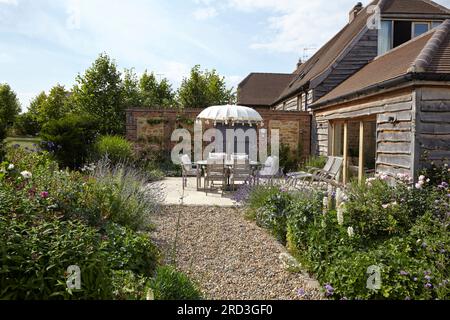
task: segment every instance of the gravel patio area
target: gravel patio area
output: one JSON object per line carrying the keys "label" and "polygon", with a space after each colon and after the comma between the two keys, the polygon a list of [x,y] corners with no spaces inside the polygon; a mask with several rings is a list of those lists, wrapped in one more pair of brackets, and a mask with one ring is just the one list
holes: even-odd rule
{"label": "gravel patio area", "polygon": [[[295,273],[287,271],[280,259],[280,254],[286,253],[285,247],[279,243],[268,233],[251,222],[244,219],[241,209],[231,208],[179,206],[166,206],[162,212],[153,218],[156,228],[151,236],[164,253],[166,261],[171,261],[172,256],[178,218],[180,219],[180,225],[178,229],[178,241],[176,259],[178,268],[185,272],[199,284],[204,293],[206,299],[241,300],[277,300],[308,299],[323,299],[318,282],[303,273]],[[299,295],[299,290],[306,293]]]}

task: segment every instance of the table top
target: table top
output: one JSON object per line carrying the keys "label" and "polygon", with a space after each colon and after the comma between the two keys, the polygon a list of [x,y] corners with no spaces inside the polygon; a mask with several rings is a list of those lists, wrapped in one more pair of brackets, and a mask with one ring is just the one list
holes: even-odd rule
{"label": "table top", "polygon": [[[208,162],[207,160],[200,160],[202,161],[198,161],[194,164],[196,164],[200,166],[205,166],[209,163]],[[234,165],[234,161],[232,160],[225,160],[225,165],[228,166],[232,166]],[[260,164],[260,162],[255,161],[251,161],[249,162],[250,166],[259,166]]]}

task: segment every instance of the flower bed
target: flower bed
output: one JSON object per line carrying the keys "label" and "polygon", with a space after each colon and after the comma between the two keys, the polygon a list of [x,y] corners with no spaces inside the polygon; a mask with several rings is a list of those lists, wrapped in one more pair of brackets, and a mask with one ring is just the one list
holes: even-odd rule
{"label": "flower bed", "polygon": [[287,245],[289,249],[307,269],[319,279],[327,296],[337,299],[450,299],[450,270],[449,266],[450,236],[449,232],[450,218],[450,200],[448,167],[433,168],[419,179],[417,184],[413,184],[411,179],[405,176],[399,175],[394,184],[386,175],[368,180],[365,185],[353,184],[345,193],[339,190],[328,195],[316,190],[309,193],[288,192],[282,187],[256,187],[244,196],[241,190],[240,197],[246,203],[249,214],[260,226],[267,228],[281,241]]}
{"label": "flower bed", "polygon": [[[84,172],[60,170],[47,152],[34,153],[18,148],[9,148],[5,161],[0,166],[0,233],[2,238],[0,244],[0,299],[146,299],[153,286],[152,278],[156,275],[161,255],[147,234],[151,224],[150,216],[158,211],[161,190],[158,184],[147,185],[148,179],[137,170],[118,165],[112,166],[102,163],[84,168]],[[72,290],[67,285],[69,266],[78,266],[81,271],[81,290]],[[167,279],[166,285],[180,290],[187,284],[170,282],[176,277],[161,280],[151,296],[160,296],[158,290],[163,287],[162,280]]]}

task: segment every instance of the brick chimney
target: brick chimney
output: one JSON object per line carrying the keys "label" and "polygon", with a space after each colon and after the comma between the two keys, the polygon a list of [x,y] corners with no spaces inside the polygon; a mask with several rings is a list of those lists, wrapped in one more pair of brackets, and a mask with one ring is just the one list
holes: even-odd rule
{"label": "brick chimney", "polygon": [[363,4],[360,2],[359,2],[350,10],[349,15],[349,23],[350,23],[354,20],[357,15],[363,8]]}

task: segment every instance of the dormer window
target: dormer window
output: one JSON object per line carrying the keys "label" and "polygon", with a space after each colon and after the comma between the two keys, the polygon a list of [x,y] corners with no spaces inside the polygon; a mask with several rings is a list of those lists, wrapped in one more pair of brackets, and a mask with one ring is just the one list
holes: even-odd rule
{"label": "dormer window", "polygon": [[431,29],[436,27],[443,22],[439,21],[417,21],[395,20],[382,20],[381,24],[381,28],[378,33],[378,55],[382,55],[392,49],[401,45],[410,40],[427,32]]}

